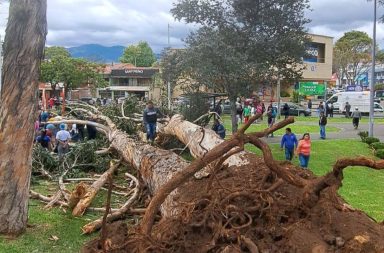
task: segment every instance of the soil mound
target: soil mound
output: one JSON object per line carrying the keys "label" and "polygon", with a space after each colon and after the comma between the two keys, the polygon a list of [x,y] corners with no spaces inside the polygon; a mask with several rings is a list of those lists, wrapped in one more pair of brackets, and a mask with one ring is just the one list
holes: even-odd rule
{"label": "soil mound", "polygon": [[[200,180],[192,179],[179,188],[180,193],[176,204],[182,211],[174,217],[160,220],[153,229],[151,238],[142,236],[135,227],[128,229],[124,223],[114,223],[109,225],[108,232],[108,252],[191,252],[195,253],[200,252],[253,252],[271,253],[278,252],[337,252],[341,253],[366,252],[384,252],[384,226],[377,223],[361,211],[351,210],[339,196],[334,194],[331,187],[323,191],[313,206],[303,204],[303,189],[290,184],[278,178],[265,164],[262,158],[250,156],[252,166],[224,168],[204,179]],[[288,163],[282,163],[284,168],[305,179],[317,178],[309,171],[297,168]],[[82,252],[102,252],[99,240],[95,240],[85,245]]]}

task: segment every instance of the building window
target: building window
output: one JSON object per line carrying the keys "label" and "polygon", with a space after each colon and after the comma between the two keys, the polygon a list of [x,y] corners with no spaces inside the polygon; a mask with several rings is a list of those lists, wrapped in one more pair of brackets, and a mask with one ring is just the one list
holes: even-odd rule
{"label": "building window", "polygon": [[303,59],[304,62],[321,63],[325,63],[325,44],[321,43],[311,42],[306,47],[306,53]]}

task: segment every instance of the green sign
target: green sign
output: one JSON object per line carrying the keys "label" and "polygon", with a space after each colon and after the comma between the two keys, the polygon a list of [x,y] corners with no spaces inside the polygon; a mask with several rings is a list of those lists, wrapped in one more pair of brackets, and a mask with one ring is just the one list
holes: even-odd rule
{"label": "green sign", "polygon": [[325,91],[325,86],[324,84],[320,84],[317,82],[299,82],[299,94],[302,95],[324,95]]}

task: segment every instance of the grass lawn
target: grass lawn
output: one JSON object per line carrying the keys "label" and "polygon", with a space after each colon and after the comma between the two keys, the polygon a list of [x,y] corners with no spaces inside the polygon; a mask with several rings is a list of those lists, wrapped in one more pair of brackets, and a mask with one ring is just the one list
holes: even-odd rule
{"label": "grass lawn", "polygon": [[[53,252],[68,253],[79,252],[82,245],[86,242],[98,236],[98,232],[91,235],[82,235],[81,227],[86,224],[102,216],[102,213],[87,213],[82,217],[73,217],[71,211],[62,209],[56,207],[49,210],[43,210],[44,204],[39,201],[31,199],[29,203],[29,214],[28,227],[25,233],[15,240],[5,238],[0,236],[0,253],[16,253],[33,252],[38,253]],[[44,195],[50,194],[54,194],[58,188],[55,183],[44,181],[33,181],[31,185],[32,189]],[[103,207],[106,200],[106,191],[101,190],[94,200],[92,206]],[[124,196],[118,196],[113,194],[112,197],[113,208],[117,208],[116,203],[121,204],[127,200]],[[66,188],[70,190],[76,184],[69,184]],[[53,240],[51,236],[56,236],[58,240]]]}
{"label": "grass lawn", "polygon": [[[310,133],[319,133],[319,126],[316,124],[308,124],[308,122],[303,122],[297,121],[294,123],[289,125],[289,126],[292,130],[293,133],[298,134],[302,134],[307,132]],[[256,124],[252,124],[247,130],[246,132],[249,133],[254,132],[261,131],[269,127],[267,125],[267,120],[266,118],[261,122]],[[224,126],[227,131],[227,135],[231,133],[232,132],[232,128],[231,121],[229,117],[223,117],[224,122]],[[329,132],[339,132],[340,128],[335,127],[331,126],[327,126],[326,131]],[[285,134],[285,128],[284,129],[280,129],[274,133],[277,135],[281,136]]]}
{"label": "grass lawn", "polygon": [[[346,201],[354,207],[362,210],[378,221],[384,221],[384,196],[383,192],[384,180],[384,171],[377,171],[372,169],[361,167],[350,167],[344,170],[344,176],[343,185],[339,192]],[[338,158],[347,157],[356,157],[360,155],[374,157],[372,152],[365,143],[355,140],[325,140],[321,141],[312,141],[312,150],[309,165],[310,170],[317,175],[323,175],[331,170],[332,166]],[[271,144],[270,146],[274,155],[276,160],[285,160],[284,151],[280,150],[279,144]],[[254,147],[247,146],[248,149],[259,154],[262,153]],[[293,162],[298,165],[298,158],[295,158]]]}

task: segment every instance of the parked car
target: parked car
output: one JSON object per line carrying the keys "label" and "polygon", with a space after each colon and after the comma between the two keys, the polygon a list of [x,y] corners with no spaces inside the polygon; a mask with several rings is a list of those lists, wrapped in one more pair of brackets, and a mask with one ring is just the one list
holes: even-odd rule
{"label": "parked car", "polygon": [[[311,116],[311,111],[304,107],[294,103],[290,102],[286,102],[290,108],[289,111],[289,115],[292,116]],[[280,102],[280,116],[282,113],[283,107],[285,103],[285,102]],[[277,108],[277,104],[276,102],[272,105],[276,108]]]}

